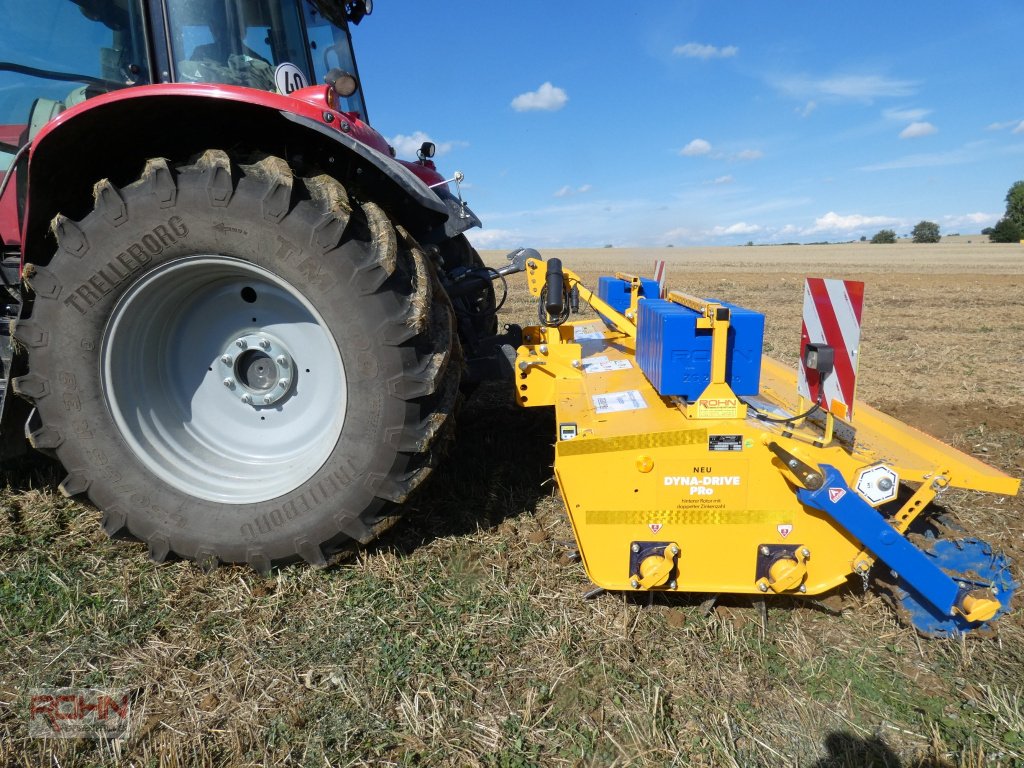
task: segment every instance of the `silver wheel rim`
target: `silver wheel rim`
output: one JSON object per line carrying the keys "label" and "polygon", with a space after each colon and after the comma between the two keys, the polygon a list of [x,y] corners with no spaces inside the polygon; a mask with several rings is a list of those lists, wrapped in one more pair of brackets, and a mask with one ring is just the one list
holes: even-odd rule
{"label": "silver wheel rim", "polygon": [[341,434],[346,408],[346,378],[340,352],[322,317],[296,288],[265,269],[238,259],[215,255],[197,255],[162,264],[130,288],[117,302],[105,330],[101,350],[103,391],[113,420],[137,458],[161,480],[193,497],[241,505],[280,497],[310,479],[329,457]]}

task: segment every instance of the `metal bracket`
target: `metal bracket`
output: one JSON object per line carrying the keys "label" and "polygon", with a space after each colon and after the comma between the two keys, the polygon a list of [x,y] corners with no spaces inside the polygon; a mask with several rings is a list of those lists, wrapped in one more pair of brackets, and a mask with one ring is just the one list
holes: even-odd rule
{"label": "metal bracket", "polygon": [[823,483],[817,490],[797,489],[797,496],[802,503],[825,513],[860,542],[922,597],[947,616],[963,615],[968,621],[983,621],[993,617],[1002,605],[993,597],[979,595],[986,585],[976,584],[968,585],[957,582],[938,567],[880,514],[849,487],[840,473],[830,465],[822,464]]}

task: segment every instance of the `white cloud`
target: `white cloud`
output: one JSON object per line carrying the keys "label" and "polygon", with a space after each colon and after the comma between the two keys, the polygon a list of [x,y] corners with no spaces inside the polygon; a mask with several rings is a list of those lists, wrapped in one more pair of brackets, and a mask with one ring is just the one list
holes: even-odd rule
{"label": "white cloud", "polygon": [[748,235],[757,233],[763,230],[761,226],[744,222],[739,222],[726,227],[716,226],[710,232],[711,235],[716,236],[741,235]]}
{"label": "white cloud", "polygon": [[519,237],[518,233],[511,230],[470,228],[465,234],[475,248],[481,249],[515,247],[508,243],[515,242]]}
{"label": "white cloud", "polygon": [[673,55],[689,58],[697,58],[705,60],[716,58],[730,58],[736,56],[739,50],[737,46],[727,46],[720,48],[713,45],[694,43],[686,43],[688,44],[678,45],[673,48]]}
{"label": "white cloud", "polygon": [[591,184],[585,184],[575,188],[569,185],[566,185],[562,187],[554,193],[554,197],[563,198],[579,194],[584,194],[592,189]]}
{"label": "white cloud", "polygon": [[717,185],[728,184],[733,183],[734,179],[732,175],[726,175],[715,178],[711,183]]}
{"label": "white cloud", "polygon": [[712,146],[708,141],[700,138],[696,138],[687,144],[679,153],[680,155],[691,157],[707,155],[711,152]]}
{"label": "white cloud", "polygon": [[987,130],[994,131],[1000,131],[1008,129],[1012,129],[1011,133],[1024,133],[1024,120],[1019,120],[1015,119],[1013,120],[993,123],[987,126]]}
{"label": "white cloud", "polygon": [[883,116],[887,119],[902,122],[915,122],[921,120],[932,112],[932,110],[920,108],[912,109],[887,109],[883,111]]}
{"label": "white cloud", "polygon": [[775,88],[792,97],[801,99],[816,98],[842,101],[847,100],[870,102],[877,98],[888,97],[900,97],[913,95],[918,84],[913,81],[896,79],[874,74],[862,75],[839,75],[816,78],[801,74],[771,77],[769,81]]}
{"label": "white cloud", "polygon": [[858,214],[841,215],[835,212],[831,211],[816,219],[813,226],[802,230],[801,234],[832,233],[848,234],[868,227],[891,226],[898,225],[901,221],[892,217],[880,216],[866,216]]}
{"label": "white cloud", "polygon": [[938,129],[931,123],[924,121],[922,122],[913,122],[901,131],[899,135],[901,139],[924,137],[938,132]]}
{"label": "white cloud", "polygon": [[511,103],[512,108],[519,112],[530,111],[556,111],[562,108],[569,99],[564,89],[555,86],[550,82],[545,82],[535,91],[523,93],[514,98]]}
{"label": "white cloud", "polygon": [[944,229],[969,227],[975,227],[979,230],[987,226],[994,225],[1001,217],[1001,213],[992,213],[976,212],[967,214],[955,215],[946,215],[942,219]]}
{"label": "white cloud", "polygon": [[747,149],[741,151],[734,156],[734,159],[742,161],[749,161],[762,158],[764,154],[761,150],[751,149]]}
{"label": "white cloud", "polygon": [[813,100],[809,100],[802,108],[797,108],[795,111],[800,117],[805,118],[817,109],[817,102]]}
{"label": "white cloud", "polygon": [[686,227],[676,227],[663,233],[662,238],[664,241],[669,242],[684,240],[684,241],[693,239],[695,234],[694,231]]}
{"label": "white cloud", "polygon": [[[395,150],[397,156],[410,159],[414,158],[421,145],[426,141],[433,141],[428,134],[422,131],[416,131],[410,135],[399,134],[387,140]],[[448,142],[435,142],[436,156],[442,156],[448,153],[455,147],[466,147],[469,143],[462,141],[450,141]]]}

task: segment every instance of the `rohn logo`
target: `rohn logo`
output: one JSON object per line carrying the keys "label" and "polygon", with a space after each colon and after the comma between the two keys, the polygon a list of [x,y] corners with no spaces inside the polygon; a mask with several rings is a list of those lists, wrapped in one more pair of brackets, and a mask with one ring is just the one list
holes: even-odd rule
{"label": "rohn logo", "polygon": [[736,408],[738,405],[738,401],[730,398],[708,398],[704,399],[700,399],[698,404],[702,407],[715,409],[722,408]]}
{"label": "rohn logo", "polygon": [[130,695],[125,692],[114,692],[77,688],[54,688],[50,689],[34,689],[30,690],[29,715],[29,735],[38,738],[92,738],[115,739],[124,736],[127,730],[130,707]]}

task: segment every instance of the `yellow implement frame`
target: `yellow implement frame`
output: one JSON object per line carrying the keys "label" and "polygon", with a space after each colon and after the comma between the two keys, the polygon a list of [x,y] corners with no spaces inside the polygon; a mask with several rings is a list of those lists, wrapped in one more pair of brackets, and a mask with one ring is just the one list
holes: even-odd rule
{"label": "yellow implement frame", "polygon": [[[872,552],[823,513],[799,502],[796,492],[820,465],[834,466],[852,490],[865,470],[881,467],[917,489],[905,499],[892,498],[881,507],[899,535],[943,487],[951,486],[1005,494],[1016,494],[1020,482],[858,401],[856,426],[826,416],[797,420],[796,371],[763,357],[760,395],[740,400],[726,384],[726,341],[730,320],[727,307],[673,291],[667,298],[698,313],[698,326],[712,331],[711,383],[695,402],[660,396],[637,365],[636,344],[640,280],[628,274],[616,275],[630,283],[632,300],[621,314],[585,287],[571,270],[563,270],[563,280],[603,318],[524,329],[524,344],[517,351],[516,399],[523,406],[551,405],[555,408],[559,438],[555,445],[555,472],[589,578],[608,589],[654,589],[703,592],[820,594],[842,583],[852,573],[866,572],[874,561]],[[530,259],[526,271],[531,294],[539,297],[547,279],[544,261]],[[790,420],[777,424],[757,418],[760,413]]]}

